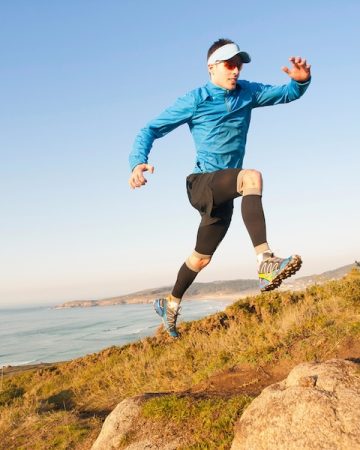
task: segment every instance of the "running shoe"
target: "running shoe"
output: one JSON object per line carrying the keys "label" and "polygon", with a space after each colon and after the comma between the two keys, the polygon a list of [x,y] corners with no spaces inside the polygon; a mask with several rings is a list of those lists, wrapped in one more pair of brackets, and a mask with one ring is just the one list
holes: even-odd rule
{"label": "running shoe", "polygon": [[169,300],[165,298],[161,298],[154,301],[154,308],[157,314],[161,317],[165,327],[167,331],[171,337],[175,338],[179,337],[179,333],[177,332],[176,325],[177,318],[179,314],[180,309],[179,307],[171,308],[169,304]]}
{"label": "running shoe", "polygon": [[300,268],[302,264],[301,256],[295,255],[291,256],[285,259],[277,257],[272,254],[270,257],[261,262],[258,272],[260,289],[262,291],[269,291],[278,288],[282,282],[282,281],[296,273]]}

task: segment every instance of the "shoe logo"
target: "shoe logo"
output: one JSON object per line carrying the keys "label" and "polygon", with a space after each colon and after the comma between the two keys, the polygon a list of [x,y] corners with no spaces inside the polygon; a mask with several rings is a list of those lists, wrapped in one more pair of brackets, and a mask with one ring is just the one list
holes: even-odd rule
{"label": "shoe logo", "polygon": [[279,269],[279,262],[277,261],[272,261],[266,262],[266,261],[262,264],[261,271],[259,274],[259,278],[265,280],[269,281],[267,282],[272,282],[275,277],[277,276]]}

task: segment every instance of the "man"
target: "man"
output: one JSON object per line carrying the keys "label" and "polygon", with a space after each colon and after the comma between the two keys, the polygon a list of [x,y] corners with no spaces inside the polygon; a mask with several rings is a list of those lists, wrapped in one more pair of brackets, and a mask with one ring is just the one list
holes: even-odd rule
{"label": "man", "polygon": [[180,125],[187,123],[194,139],[197,154],[194,172],[187,177],[187,190],[190,203],[200,212],[201,222],[198,231],[195,249],[179,270],[176,282],[172,291],[168,297],[155,300],[154,305],[156,312],[160,315],[169,334],[173,337],[178,337],[176,322],[182,297],[197,275],[211,260],[212,256],[228,230],[233,212],[233,200],[237,197],[242,196],[241,210],[243,219],[253,244],[257,256],[259,281],[261,291],[267,291],[277,288],[283,280],[299,270],[302,262],[300,257],[296,255],[284,259],[275,256],[271,251],[266,239],[266,227],[262,203],[262,177],[260,172],[242,168],[248,129],[253,108],[290,102],[299,98],[306,90],[310,82],[310,66],[302,57],[290,57],[291,68],[283,67],[283,71],[289,75],[291,81],[285,86],[270,86],[238,79],[244,64],[249,63],[251,59],[248,53],[240,50],[237,44],[228,39],[219,39],[209,48],[207,61],[210,80],[205,86],[196,89],[177,99],[175,103],[144,127],[137,136],[129,159],[132,172],[129,181],[131,188],[139,188],[147,183],[144,172],[154,173],[154,167],[148,163],[148,156],[155,139],[162,137]]}

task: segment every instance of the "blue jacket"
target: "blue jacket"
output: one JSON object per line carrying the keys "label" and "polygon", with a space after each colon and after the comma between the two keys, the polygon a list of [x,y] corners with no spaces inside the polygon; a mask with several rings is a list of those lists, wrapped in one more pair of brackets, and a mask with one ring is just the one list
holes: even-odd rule
{"label": "blue jacket", "polygon": [[194,173],[210,172],[228,168],[242,168],[248,129],[253,108],[291,102],[301,97],[308,87],[310,80],[304,83],[299,83],[291,79],[287,85],[279,86],[274,86],[240,80],[234,90],[227,90],[215,85],[210,81],[204,86],[196,89],[177,99],[174,104],[145,126],[137,136],[129,159],[131,170],[138,164],[147,163],[149,154],[155,139],[162,137],[182,124],[187,123],[194,139],[197,154]]}

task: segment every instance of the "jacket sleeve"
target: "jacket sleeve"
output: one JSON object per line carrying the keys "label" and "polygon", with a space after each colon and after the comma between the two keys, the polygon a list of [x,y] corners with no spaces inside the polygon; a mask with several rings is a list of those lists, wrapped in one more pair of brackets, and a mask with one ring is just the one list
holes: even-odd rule
{"label": "jacket sleeve", "polygon": [[308,87],[310,83],[311,79],[303,83],[296,82],[296,81],[292,79],[288,84],[280,86],[265,85],[258,83],[250,83],[250,88],[252,92],[253,103],[253,107],[258,107],[274,105],[279,104],[288,103],[298,99],[304,94]]}
{"label": "jacket sleeve", "polygon": [[179,126],[190,121],[193,115],[195,108],[195,99],[191,92],[183,96],[178,98],[173,105],[161,113],[158,117],[151,121],[143,128],[140,131],[136,137],[133,147],[131,154],[130,152],[129,161],[131,170],[139,164],[146,163],[148,162],[148,156],[152,147],[154,140],[164,136]]}

